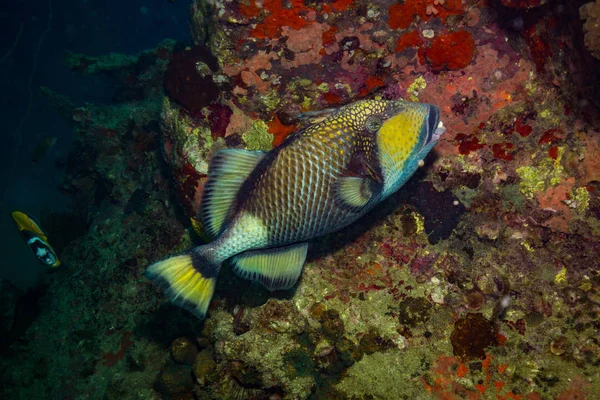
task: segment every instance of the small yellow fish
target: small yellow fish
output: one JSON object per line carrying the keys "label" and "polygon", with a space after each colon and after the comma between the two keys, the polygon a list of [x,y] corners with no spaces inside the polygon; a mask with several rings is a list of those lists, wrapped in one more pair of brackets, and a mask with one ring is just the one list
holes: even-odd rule
{"label": "small yellow fish", "polygon": [[439,119],[439,109],[432,105],[401,101],[365,100],[316,114],[312,124],[294,133],[280,146],[268,152],[233,149],[218,151],[211,161],[201,207],[201,223],[213,242],[153,264],[146,270],[145,275],[165,289],[172,302],[203,318],[213,295],[216,279],[223,262],[231,258],[236,273],[244,278],[258,281],[270,290],[290,289],[300,277],[307,253],[307,240],[336,231],[352,223],[402,186],[414,173],[445,130]]}
{"label": "small yellow fish", "polygon": [[48,241],[48,238],[33,219],[27,215],[19,211],[14,211],[11,215],[19,230],[19,231],[34,255],[42,264],[52,267],[57,267],[61,264],[54,250]]}

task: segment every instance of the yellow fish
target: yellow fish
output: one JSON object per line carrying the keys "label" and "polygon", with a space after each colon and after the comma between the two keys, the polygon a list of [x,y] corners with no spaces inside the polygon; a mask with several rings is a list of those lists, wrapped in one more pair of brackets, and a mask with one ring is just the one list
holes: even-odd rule
{"label": "yellow fish", "polygon": [[48,241],[47,237],[34,220],[26,214],[19,211],[14,211],[11,215],[26,243],[36,258],[44,265],[52,267],[57,267],[61,264],[54,250]]}

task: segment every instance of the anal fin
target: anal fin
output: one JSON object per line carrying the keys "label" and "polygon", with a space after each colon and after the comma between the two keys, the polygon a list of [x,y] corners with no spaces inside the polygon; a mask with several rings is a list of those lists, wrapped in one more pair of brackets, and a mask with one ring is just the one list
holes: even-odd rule
{"label": "anal fin", "polygon": [[278,248],[263,250],[248,251],[237,256],[233,260],[235,264],[234,272],[242,278],[258,281],[269,290],[283,290],[291,288],[297,281],[301,274],[306,258],[308,245],[306,242],[294,245]]}

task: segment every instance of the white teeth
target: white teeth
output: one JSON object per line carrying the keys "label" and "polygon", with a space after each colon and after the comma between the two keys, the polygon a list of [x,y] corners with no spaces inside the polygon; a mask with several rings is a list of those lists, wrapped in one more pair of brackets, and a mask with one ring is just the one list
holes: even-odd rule
{"label": "white teeth", "polygon": [[438,125],[433,134],[433,140],[437,140],[445,133],[446,129],[444,126],[442,121],[439,121]]}

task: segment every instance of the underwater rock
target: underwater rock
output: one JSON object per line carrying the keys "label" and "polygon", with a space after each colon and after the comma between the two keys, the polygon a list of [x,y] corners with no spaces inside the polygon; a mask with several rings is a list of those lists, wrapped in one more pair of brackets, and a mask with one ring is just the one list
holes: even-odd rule
{"label": "underwater rock", "polygon": [[344,332],[344,322],[340,319],[338,311],[333,310],[327,310],[322,313],[320,319],[322,328],[324,335],[334,342],[338,340],[342,336]]}
{"label": "underwater rock", "polygon": [[128,214],[135,212],[142,214],[146,206],[146,203],[149,197],[149,196],[143,189],[138,189],[133,192],[126,205],[124,210]]}
{"label": "underwater rock", "polygon": [[441,240],[448,239],[460,221],[462,215],[466,212],[466,208],[454,196],[451,191],[447,190],[443,191],[438,191],[431,182],[422,182],[418,187],[410,201],[419,211],[424,218],[424,225],[425,231],[429,236],[429,240],[433,245]]}
{"label": "underwater rock", "polygon": [[198,218],[204,183],[207,177],[209,160],[214,149],[225,146],[225,141],[220,137],[214,140],[210,122],[206,117],[196,118],[184,112],[175,103],[165,99],[163,103],[162,117],[164,154],[166,162],[170,166],[170,170],[177,197],[182,208],[188,218]]}
{"label": "underwater rock", "polygon": [[157,377],[155,385],[156,390],[163,395],[169,397],[185,398],[192,399],[193,383],[189,367],[178,365],[171,365],[162,370]]}
{"label": "underwater rock", "polygon": [[408,297],[401,302],[400,303],[398,309],[399,321],[401,324],[413,326],[425,322],[429,319],[432,307],[431,303],[423,297]]}
{"label": "underwater rock", "polygon": [[[251,327],[259,327],[279,333],[296,335],[304,333],[306,329],[306,320],[300,315],[292,302],[285,300],[269,299],[264,305],[258,308],[256,313],[251,314]],[[331,327],[334,332],[339,331],[338,322],[331,322]],[[335,320],[334,316],[331,320]]]}
{"label": "underwater rock", "polygon": [[474,289],[469,291],[465,294],[466,306],[469,310],[473,310],[475,311],[480,309],[484,306],[485,302],[485,296],[480,290]]}
{"label": "underwater rock", "polygon": [[213,353],[211,349],[206,349],[198,353],[193,362],[192,371],[195,378],[197,382],[202,386],[208,385],[214,381],[217,376],[217,371],[216,367],[217,365],[214,359]]}
{"label": "underwater rock", "polygon": [[364,354],[369,355],[391,349],[398,348],[390,339],[383,338],[375,329],[371,329],[360,337],[359,344],[357,350],[359,357]]}
{"label": "underwater rock", "polygon": [[190,112],[199,112],[205,107],[217,99],[219,95],[219,91],[218,87],[213,80],[213,74],[217,69],[216,60],[205,47],[197,45],[187,50],[187,48],[173,55],[164,76],[164,85],[165,91],[170,98],[178,103]]}
{"label": "underwater rock", "polygon": [[198,350],[195,344],[189,339],[185,337],[181,337],[174,340],[171,346],[171,354],[173,359],[176,363],[181,364],[191,365],[194,361],[198,353]]}
{"label": "underwater rock", "polygon": [[560,356],[564,354],[570,347],[570,342],[568,338],[564,336],[560,336],[550,342],[550,351],[555,355]]}

